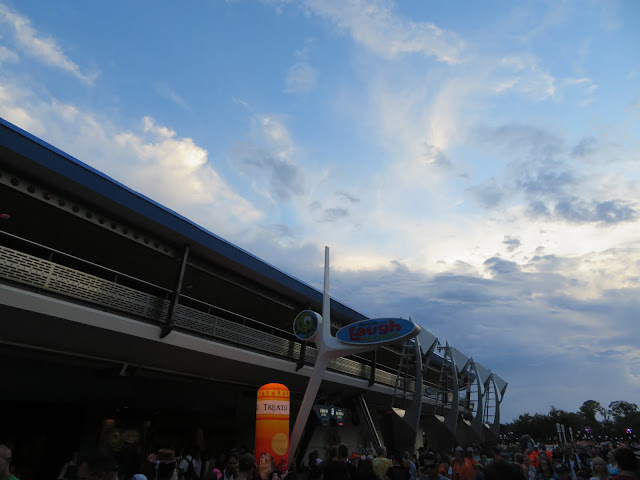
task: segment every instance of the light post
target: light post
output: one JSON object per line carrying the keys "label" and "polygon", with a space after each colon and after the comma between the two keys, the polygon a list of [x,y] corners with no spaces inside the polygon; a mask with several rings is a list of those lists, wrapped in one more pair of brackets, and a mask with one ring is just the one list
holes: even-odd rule
{"label": "light post", "polygon": [[561,445],[563,444],[561,431],[561,427],[559,423],[556,423],[556,427],[558,435],[559,443]]}
{"label": "light post", "polygon": [[[309,310],[302,311],[295,317],[293,327],[294,333],[299,340],[306,342],[315,342],[318,353],[298,413],[296,420],[290,435],[289,444],[289,465],[293,462],[306,424],[328,365],[331,360],[345,356],[371,351],[384,344],[395,343],[401,340],[416,337],[419,333],[421,328],[409,320],[388,318],[367,320],[366,325],[393,324],[393,331],[386,325],[385,334],[391,331],[398,336],[392,337],[381,334],[372,339],[358,337],[354,340],[349,338],[345,339],[343,334],[348,327],[341,328],[334,337],[331,332],[329,282],[329,248],[325,246],[324,288],[323,292],[322,315]],[[348,325],[351,328],[364,331],[364,328],[358,328],[363,321]]]}

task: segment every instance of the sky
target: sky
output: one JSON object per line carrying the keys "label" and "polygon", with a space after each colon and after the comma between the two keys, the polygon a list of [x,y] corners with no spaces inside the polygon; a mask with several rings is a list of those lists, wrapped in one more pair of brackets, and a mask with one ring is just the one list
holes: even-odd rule
{"label": "sky", "polygon": [[438,2],[426,0],[309,0],[85,1],[0,0],[0,116],[293,276],[321,290],[325,245],[331,249],[331,296],[370,317],[407,317],[509,382],[501,410],[504,422],[526,412],[548,413],[550,406],[576,412],[585,400],[637,402],[640,397],[640,2],[633,0]]}

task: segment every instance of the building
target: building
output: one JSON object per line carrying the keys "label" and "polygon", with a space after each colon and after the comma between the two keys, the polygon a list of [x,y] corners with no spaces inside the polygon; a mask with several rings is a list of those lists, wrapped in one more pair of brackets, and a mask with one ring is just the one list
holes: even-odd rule
{"label": "building", "polygon": [[[36,472],[24,472],[23,480],[59,469],[72,449],[84,445],[107,445],[121,455],[165,445],[219,449],[252,443],[257,387],[273,381],[290,387],[293,421],[315,359],[313,345],[305,346],[291,332],[295,314],[306,309],[321,311],[322,293],[3,120],[0,124],[0,350],[5,389],[0,418],[0,440],[14,445],[14,460],[25,465],[44,465]],[[379,348],[374,354],[337,359],[330,364],[317,401],[345,408],[350,414],[344,427],[308,422],[300,450],[325,445],[328,440],[343,439],[355,450],[380,442],[401,448],[398,438],[419,438],[442,444],[496,439],[499,422],[499,406],[507,386],[505,381],[424,330],[416,341]],[[366,317],[344,304],[331,299],[332,331]]]}

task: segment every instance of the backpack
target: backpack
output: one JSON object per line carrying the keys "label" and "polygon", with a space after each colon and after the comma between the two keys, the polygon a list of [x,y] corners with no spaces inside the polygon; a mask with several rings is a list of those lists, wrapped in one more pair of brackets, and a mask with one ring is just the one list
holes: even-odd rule
{"label": "backpack", "polygon": [[195,474],[195,469],[193,457],[191,457],[188,461],[187,471],[184,471],[182,475],[184,480],[194,480],[198,478]]}

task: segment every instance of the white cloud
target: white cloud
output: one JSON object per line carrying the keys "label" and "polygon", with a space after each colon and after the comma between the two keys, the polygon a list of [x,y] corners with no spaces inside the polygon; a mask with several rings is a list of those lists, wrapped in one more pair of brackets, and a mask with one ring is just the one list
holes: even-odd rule
{"label": "white cloud", "polygon": [[597,86],[592,79],[587,77],[574,78],[568,77],[570,78],[565,78],[560,81],[558,86],[558,90],[561,96],[568,96],[570,95],[578,97],[577,102],[580,106],[585,106],[591,103],[595,98],[595,93],[597,89]]}
{"label": "white cloud", "polygon": [[155,91],[162,97],[167,99],[182,109],[186,111],[191,111],[191,108],[184,99],[177,93],[166,83],[162,82],[157,82],[154,86]]}
{"label": "white cloud", "polygon": [[[224,204],[230,215],[244,221],[256,221],[259,217],[257,211],[239,195],[233,192],[216,171],[208,162],[208,155],[205,149],[198,146],[189,138],[179,138],[174,131],[156,124],[152,118],[144,117],[142,133],[125,132],[115,135],[113,139],[116,149],[120,156],[119,168],[123,168],[122,161],[125,155],[128,159],[126,173],[130,183],[151,198],[157,199],[167,206],[182,211],[192,207],[205,206],[216,208]],[[105,168],[112,169],[110,159],[105,159]]]}
{"label": "white cloud", "polygon": [[293,65],[288,69],[287,75],[285,81],[285,93],[306,94],[317,88],[317,71],[306,62],[301,62]]}
{"label": "white cloud", "polygon": [[97,76],[97,74],[86,74],[81,71],[78,65],[68,58],[57,44],[54,39],[41,37],[36,30],[32,27],[29,19],[10,9],[5,5],[0,3],[0,21],[9,24],[13,29],[15,35],[16,45],[27,54],[39,60],[48,65],[61,69],[70,73],[83,82],[88,84],[92,84]]}
{"label": "white cloud", "polygon": [[39,118],[31,112],[26,103],[20,100],[30,97],[30,92],[26,91],[23,88],[11,83],[6,82],[4,85],[0,83],[0,116],[28,131],[35,134],[43,130],[43,125]]}
{"label": "white cloud", "polygon": [[554,97],[556,91],[554,78],[548,73],[543,71],[538,64],[538,59],[530,55],[521,55],[501,58],[497,66],[502,72],[498,71],[497,79],[494,89],[495,93],[500,93],[511,90],[526,94],[537,100],[542,100]]}
{"label": "white cloud", "polygon": [[295,57],[300,61],[306,61],[309,59],[310,55],[316,48],[316,39],[311,37],[304,38],[304,44],[302,48],[298,49],[294,52]]}
{"label": "white cloud", "polygon": [[15,62],[19,59],[18,55],[14,52],[8,49],[7,47],[0,45],[0,64],[4,62]]}
{"label": "white cloud", "polygon": [[243,197],[234,191],[214,167],[206,150],[196,144],[191,138],[179,137],[176,132],[165,126],[159,125],[151,118],[145,116],[140,126],[125,131],[93,113],[82,111],[75,106],[54,100],[44,101],[34,97],[30,91],[9,85],[0,85],[0,116],[53,144],[70,154],[150,198],[184,215],[205,227],[214,230],[221,235],[230,234],[261,218],[262,213]]}
{"label": "white cloud", "polygon": [[395,15],[393,2],[386,0],[357,0],[346,2],[339,0],[306,0],[305,5],[313,14],[330,19],[339,28],[347,30],[356,41],[375,53],[387,59],[393,59],[409,54],[420,54],[428,57],[433,56],[442,61],[449,63],[459,62],[465,44],[456,34],[440,28],[433,23],[412,21]]}
{"label": "white cloud", "polygon": [[287,202],[303,193],[305,186],[305,175],[296,161],[297,150],[290,133],[283,120],[275,116],[255,114],[251,119],[252,126],[251,131],[245,140],[236,142],[232,148],[231,159],[233,165],[250,178],[253,189],[261,198],[262,202],[266,201],[273,208],[278,208],[280,202]]}

